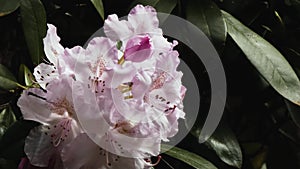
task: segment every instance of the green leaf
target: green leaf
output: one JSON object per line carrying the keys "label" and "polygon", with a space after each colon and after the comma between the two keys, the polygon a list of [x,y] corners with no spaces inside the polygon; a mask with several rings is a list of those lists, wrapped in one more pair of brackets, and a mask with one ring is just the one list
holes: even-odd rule
{"label": "green leaf", "polygon": [[19,77],[20,81],[24,82],[26,86],[32,86],[34,84],[33,79],[34,81],[34,77],[33,75],[26,65],[22,64],[21,63],[19,70]]}
{"label": "green leaf", "polygon": [[239,168],[241,168],[242,164],[242,154],[240,146],[233,132],[225,125],[219,125],[218,127],[213,134],[205,143],[206,145],[214,150],[221,160],[228,164],[228,165],[233,166]]}
{"label": "green leaf", "polygon": [[178,1],[176,0],[160,0],[154,5],[156,6],[154,6],[157,11],[158,12],[170,14],[176,6]]}
{"label": "green leaf", "polygon": [[46,33],[46,13],[43,5],[40,0],[22,0],[20,3],[20,7],[22,23],[24,33],[29,52],[31,56],[32,62],[36,65],[40,63],[44,57],[43,44],[43,43],[42,39],[45,37]]}
{"label": "green leaf", "polygon": [[214,45],[218,48],[222,47],[226,39],[227,34],[227,30],[226,23],[220,10],[216,4],[210,0],[195,1],[193,0],[187,0],[186,11],[186,16],[187,20],[193,23],[205,33],[208,38],[212,41]]}
{"label": "green leaf", "polygon": [[23,156],[24,141],[30,130],[34,127],[38,125],[37,123],[32,121],[20,120],[21,121],[16,121],[12,126],[7,129],[5,133],[2,137],[0,141],[0,157],[2,157],[8,159],[17,159],[17,160]]}
{"label": "green leaf", "polygon": [[0,76],[1,76],[10,80],[15,81],[16,81],[16,78],[14,76],[4,65],[0,64]]}
{"label": "green leaf", "polygon": [[19,7],[20,0],[0,0],[0,17],[3,16],[4,16],[13,12]]}
{"label": "green leaf", "polygon": [[7,89],[5,90],[10,90],[18,87],[18,83],[17,83],[15,78],[11,72],[4,66],[0,64],[0,88]]}
{"label": "green leaf", "polygon": [[[166,154],[172,157],[182,161],[190,165],[195,168],[200,169],[216,169],[216,168],[212,163],[198,155],[193,153],[186,150],[181,149],[176,147],[172,147],[172,149],[170,145],[162,144],[161,147],[162,151],[166,151],[165,153]],[[169,150],[167,151],[165,150]]]}
{"label": "green leaf", "polygon": [[16,120],[16,118],[10,107],[8,107],[4,109],[0,112],[0,139],[2,136],[5,132]]}
{"label": "green leaf", "polygon": [[296,74],[290,65],[287,61],[278,50],[260,36],[248,28],[228,13],[224,11],[222,11],[226,21],[228,29],[228,33],[241,49],[245,54],[249,60],[277,92],[287,99],[300,106],[300,83],[298,78]]}
{"label": "green leaf", "polygon": [[[154,7],[157,11],[158,12],[164,13],[166,14],[170,14],[176,6],[178,1],[176,0],[161,0],[157,2]],[[167,16],[160,16],[158,15],[160,23],[163,23],[167,18]]]}
{"label": "green leaf", "polygon": [[104,20],[104,8],[102,0],[91,0],[92,3],[100,15],[103,20]]}

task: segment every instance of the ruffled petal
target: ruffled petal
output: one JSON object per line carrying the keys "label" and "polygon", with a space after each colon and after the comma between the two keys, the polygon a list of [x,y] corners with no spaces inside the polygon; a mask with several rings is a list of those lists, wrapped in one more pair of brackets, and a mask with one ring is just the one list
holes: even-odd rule
{"label": "ruffled petal", "polygon": [[70,144],[63,149],[62,154],[62,161],[63,159],[65,169],[81,169],[85,168],[94,169],[125,169],[123,168],[130,169],[143,169],[148,168],[147,163],[143,159],[133,158],[128,158],[116,155],[108,152],[104,149],[100,147],[96,144],[85,134],[81,134]]}
{"label": "ruffled petal", "polygon": [[96,138],[96,143],[111,153],[126,157],[143,158],[147,158],[150,156],[155,156],[159,154],[160,150],[160,141],[159,137],[149,137],[141,138],[133,136],[129,136],[126,133],[120,133],[120,131],[116,129],[110,129],[106,134],[105,136],[98,140]]}
{"label": "ruffled petal", "polygon": [[57,60],[58,56],[62,54],[64,49],[60,43],[59,44],[60,39],[57,35],[56,31],[56,27],[55,26],[51,24],[47,24],[48,28],[46,37],[43,39],[44,45],[44,50],[47,57],[51,64],[52,63],[56,66],[58,65]]}
{"label": "ruffled petal", "polygon": [[43,124],[48,124],[52,121],[60,118],[61,116],[58,115],[51,112],[48,108],[49,106],[45,99],[46,99],[46,94],[43,90],[35,88],[33,88],[27,90],[23,92],[17,103],[21,110],[23,117],[27,120],[31,120],[39,122]]}
{"label": "ruffled petal", "polygon": [[51,81],[58,78],[59,74],[57,68],[55,66],[43,63],[40,63],[36,68],[35,66],[34,71],[33,75],[34,75],[36,80],[41,87],[45,89],[47,84]]}
{"label": "ruffled petal", "polygon": [[[61,76],[61,78],[57,79],[54,80],[49,83],[46,88],[47,92],[47,101],[50,103],[56,103],[62,101],[68,102],[67,105],[60,105],[67,109],[70,108],[69,110],[72,111],[73,107],[72,91],[71,87],[73,79],[71,77],[65,76]],[[68,105],[70,107],[64,107]]]}
{"label": "ruffled petal", "polygon": [[117,59],[116,43],[107,38],[103,37],[94,37],[89,43],[86,49],[86,56],[85,58],[87,62],[95,63],[96,64],[100,64],[99,61],[100,58],[104,59],[104,63],[106,67],[110,67],[113,63],[112,61]]}
{"label": "ruffled petal", "polygon": [[133,98],[137,99],[138,100],[143,99],[144,96],[148,91],[152,83],[152,81],[151,74],[149,72],[145,71],[139,71],[135,77],[134,77],[132,81],[133,83],[131,93],[132,91]]}
{"label": "ruffled petal", "polygon": [[[169,78],[173,79],[176,77],[174,77],[177,72],[176,70],[178,66],[180,61],[178,56],[179,56],[178,52],[176,51],[169,51],[165,53],[164,53],[157,58],[156,68],[158,72],[166,72],[167,74],[167,76],[171,76]],[[168,62],[165,61],[167,60]]]}
{"label": "ruffled petal", "polygon": [[100,136],[104,135],[108,128],[108,124],[103,117],[104,112],[103,111],[99,109],[96,98],[95,93],[94,93],[88,88],[83,84],[77,81],[73,83],[72,88],[72,94],[74,106],[74,109],[76,113],[76,117],[78,117],[78,120],[86,132],[91,133],[95,133],[99,135]]}
{"label": "ruffled petal", "polygon": [[156,11],[153,7],[149,6],[147,6],[137,5],[137,6],[133,8],[130,12],[128,16],[128,21],[131,25],[131,26],[134,30],[135,35],[140,34],[145,34],[143,33],[151,34],[162,35],[162,31],[159,27],[158,29],[159,24],[159,20],[158,20]]}
{"label": "ruffled petal", "polygon": [[116,88],[123,83],[126,83],[131,82],[137,71],[136,67],[131,64],[131,62],[129,63],[126,62],[122,65],[116,65],[111,71],[107,72],[110,79],[109,78],[107,82],[109,85],[109,87],[114,88],[112,89]]}
{"label": "ruffled petal", "polygon": [[98,169],[104,161],[99,160],[100,158],[99,151],[99,147],[85,134],[80,134],[68,145],[62,150],[62,154],[61,155],[64,166],[65,169],[78,169],[86,167],[84,166],[88,166],[92,169]]}
{"label": "ruffled petal", "polygon": [[68,48],[67,47],[64,51],[63,55],[61,55],[60,60],[60,66],[63,70],[62,69],[62,73],[68,75],[75,76],[74,73],[76,63],[78,59],[79,58],[83,58],[85,54],[85,50],[81,47],[80,46],[76,46],[70,49]]}
{"label": "ruffled petal", "polygon": [[129,37],[133,34],[132,29],[131,29],[129,24],[128,21],[122,20],[121,21],[119,20],[117,15],[113,14],[114,15],[109,15],[107,19],[105,20],[104,25],[104,31],[106,35],[106,36],[115,41],[127,39]]}

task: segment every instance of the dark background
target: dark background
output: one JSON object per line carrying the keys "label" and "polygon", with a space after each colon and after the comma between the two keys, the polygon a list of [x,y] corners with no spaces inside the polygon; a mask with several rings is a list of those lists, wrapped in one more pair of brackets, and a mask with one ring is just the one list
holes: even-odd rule
{"label": "dark background", "polygon": [[[228,34],[226,41],[210,37],[219,53],[226,73],[228,94],[224,114],[221,123],[216,132],[209,142],[204,144],[199,144],[197,140],[197,134],[205,120],[210,104],[210,86],[208,77],[204,67],[201,63],[196,65],[189,61],[198,82],[201,98],[201,105],[197,122],[192,132],[177,146],[200,155],[212,163],[218,168],[223,169],[235,168],[240,166],[244,169],[261,169],[262,164],[266,164],[268,169],[300,169],[300,132],[299,128],[300,114],[300,108],[284,98],[273,89],[247,58]],[[292,66],[296,73],[299,73],[300,63],[300,0],[225,0],[205,1],[178,0],[175,7],[171,10],[172,14],[186,18],[190,10],[190,4],[195,5],[195,9],[199,5],[199,16],[201,12],[200,8],[205,8],[207,4],[216,4],[220,9],[225,10],[268,41],[282,53]],[[90,36],[97,30],[102,27],[104,22],[91,2],[87,0],[42,0],[46,13],[46,21],[58,27],[58,34],[61,38],[61,44],[66,47],[72,47],[76,45],[83,45]],[[22,25],[23,20],[20,15],[20,8],[13,12],[0,18],[0,63],[9,69],[22,84],[25,84],[19,70],[20,64],[25,64],[32,72],[34,67],[26,42]],[[12,92],[0,88],[0,102],[2,110],[8,103],[18,122],[2,127],[6,132],[0,141],[0,168],[14,168],[24,154],[23,149],[24,139],[31,128],[38,124],[31,122],[23,121],[19,110],[16,105],[16,101],[23,89],[18,88]],[[103,0],[105,16],[116,13],[119,17],[127,15],[134,3],[129,0]],[[167,163],[176,168],[192,168],[186,164],[163,153],[162,158],[168,163],[162,161],[154,168],[170,168]],[[187,56],[195,55],[190,49],[180,43],[176,48],[179,52],[182,59]],[[213,20],[217,17],[209,12],[205,14],[208,20]],[[0,125],[4,125],[4,119],[0,115]],[[168,7],[159,6],[161,12]]]}

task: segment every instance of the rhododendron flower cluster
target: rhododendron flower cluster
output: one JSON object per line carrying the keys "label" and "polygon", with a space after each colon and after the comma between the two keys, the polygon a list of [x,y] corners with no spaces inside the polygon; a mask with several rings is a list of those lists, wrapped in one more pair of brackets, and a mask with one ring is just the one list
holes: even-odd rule
{"label": "rhododendron flower cluster", "polygon": [[182,73],[176,70],[179,63],[178,52],[173,49],[177,42],[168,42],[160,29],[156,11],[149,6],[138,5],[130,11],[127,20],[121,20],[115,15],[109,15],[104,24],[104,31],[107,37],[96,37],[91,40],[86,48],[78,46],[71,48],[65,48],[59,43],[60,39],[57,34],[55,26],[48,24],[48,30],[44,42],[44,50],[48,60],[38,65],[34,70],[34,77],[41,88],[31,88],[24,91],[17,104],[21,108],[24,119],[38,121],[41,125],[31,130],[25,142],[25,152],[27,156],[20,164],[20,168],[26,168],[24,160],[29,160],[30,167],[61,168],[75,169],[88,168],[149,168],[157,164],[151,161],[150,156],[159,156],[161,141],[167,141],[178,132],[178,118],[184,118],[183,106],[182,104],[186,89],[181,83]]}

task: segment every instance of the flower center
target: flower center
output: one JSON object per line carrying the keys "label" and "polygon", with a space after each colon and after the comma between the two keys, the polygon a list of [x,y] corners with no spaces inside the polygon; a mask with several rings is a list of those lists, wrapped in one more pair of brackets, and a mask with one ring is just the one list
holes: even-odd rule
{"label": "flower center", "polygon": [[99,58],[98,56],[96,63],[92,65],[91,63],[88,63],[88,66],[91,71],[95,76],[100,77],[101,77],[105,69],[106,63],[107,63],[103,57],[101,55]]}
{"label": "flower center", "polygon": [[71,124],[72,120],[67,118],[64,118],[56,124],[55,125],[47,126],[47,130],[44,134],[48,136],[49,134],[50,138],[50,142],[54,147],[58,147],[60,144],[66,140],[70,132],[71,128]]}
{"label": "flower center", "polygon": [[55,113],[59,115],[63,115],[67,114],[68,117],[73,117],[75,111],[73,105],[71,104],[70,103],[66,98],[66,97],[61,98],[63,99],[58,99],[57,101],[52,103],[52,107],[49,109],[54,113]]}
{"label": "flower center", "polygon": [[89,79],[90,83],[88,83],[88,88],[91,88],[93,92],[97,93],[102,92],[100,93],[104,93],[106,84],[105,85],[105,80],[100,79],[99,77],[95,77],[95,76],[93,77],[89,76],[88,81]]}
{"label": "flower center", "polygon": [[125,99],[129,99],[133,98],[133,96],[131,92],[133,83],[132,82],[128,82],[126,83],[120,84],[117,88],[122,94],[123,92],[124,98]]}

